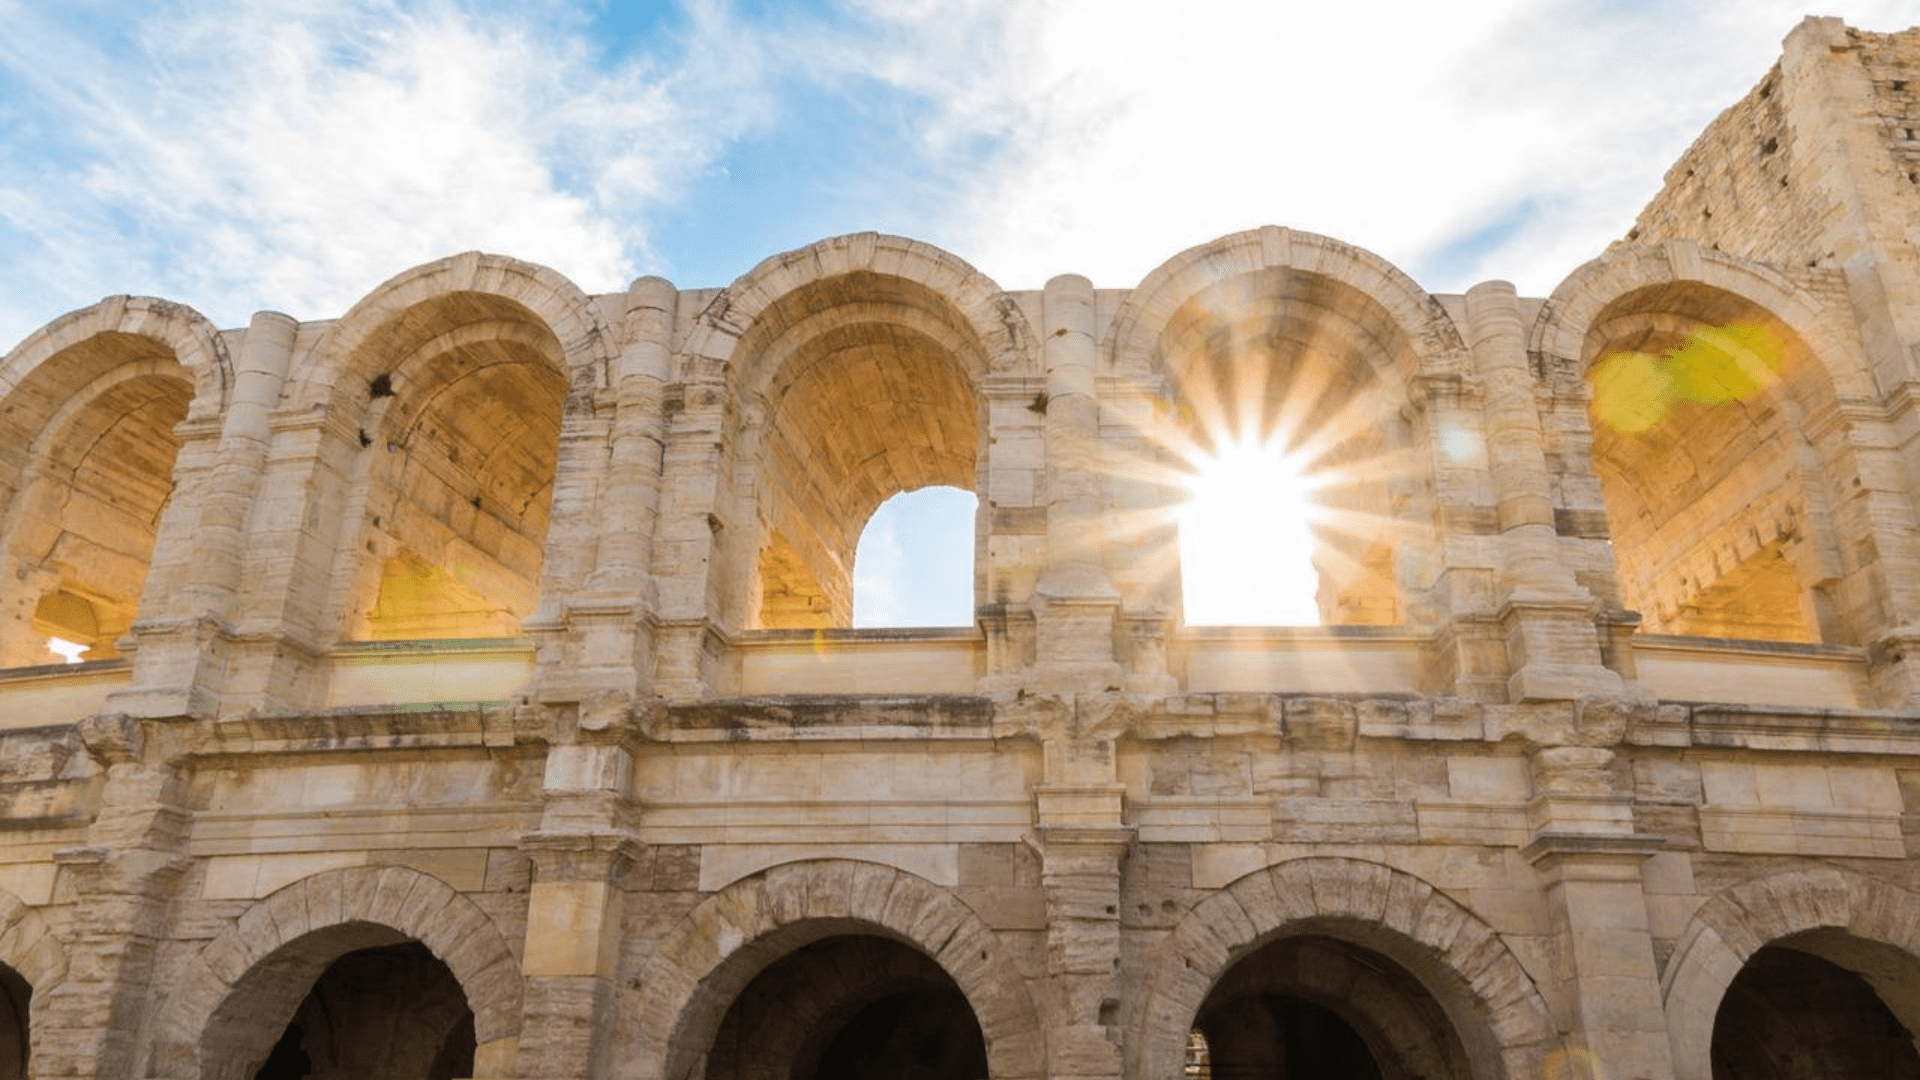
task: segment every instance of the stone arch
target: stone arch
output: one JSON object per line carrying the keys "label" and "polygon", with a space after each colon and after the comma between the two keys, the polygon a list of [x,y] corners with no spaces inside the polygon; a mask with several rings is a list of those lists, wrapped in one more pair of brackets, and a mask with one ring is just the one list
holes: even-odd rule
{"label": "stone arch", "polygon": [[416,939],[450,970],[469,999],[477,1044],[476,1075],[510,1075],[522,1016],[522,981],[517,958],[488,915],[472,901],[432,875],[398,866],[348,868],[307,876],[254,903],[227,929],[202,948],[179,975],[158,1022],[153,1075],[208,1077],[212,1080],[247,1080],[226,1071],[263,1058],[280,1032],[258,1022],[260,1015],[290,1017],[320,973],[344,953]]}
{"label": "stone arch", "polygon": [[1228,235],[1184,251],[1150,272],[1128,295],[1105,338],[1101,352],[1109,368],[1144,370],[1154,356],[1162,333],[1179,308],[1204,289],[1236,276],[1270,271],[1291,271],[1336,282],[1378,305],[1409,338],[1410,356],[1418,359],[1405,376],[1465,371],[1466,347],[1458,329],[1437,300],[1393,264],[1370,251],[1313,233],[1269,226]]}
{"label": "stone arch", "polygon": [[[149,340],[172,356],[194,388],[188,418],[199,420],[222,414],[233,377],[232,363],[224,337],[210,321],[187,305],[151,297],[115,295],[57,318],[27,337],[0,360],[0,415],[6,415],[19,407],[13,399],[56,357],[63,357],[101,335]],[[88,355],[86,363],[60,365],[64,369],[44,377],[57,383],[36,395],[56,403],[68,397],[81,384],[99,376],[113,361],[112,350],[101,350],[98,357]],[[39,411],[29,407],[27,416]]]}
{"label": "stone arch", "polygon": [[1286,862],[1247,874],[1195,904],[1158,949],[1134,1011],[1133,1075],[1180,1076],[1189,1030],[1210,991],[1238,961],[1271,942],[1300,932],[1321,935],[1368,948],[1399,964],[1430,992],[1448,1016],[1474,1065],[1476,1080],[1517,1080],[1542,1075],[1544,1062],[1562,1044],[1546,1003],[1524,968],[1490,926],[1444,893],[1414,875],[1381,864],[1336,857],[1309,857]]}
{"label": "stone arch", "polygon": [[[1872,379],[1855,344],[1833,325],[1822,302],[1772,267],[1680,240],[1660,245],[1621,246],[1575,269],[1548,297],[1529,331],[1529,351],[1546,363],[1557,392],[1582,392],[1585,365],[1590,362],[1588,336],[1603,310],[1621,298],[1643,290],[1692,282],[1737,297],[1777,318],[1805,343],[1826,370],[1834,392],[1845,398],[1864,398],[1873,395]],[[1822,402],[1808,402],[1809,409]]]}
{"label": "stone arch", "polygon": [[17,897],[0,891],[0,961],[13,969],[39,993],[60,983],[66,975],[68,959],[65,947],[40,915]]}
{"label": "stone arch", "polygon": [[[41,1026],[33,1022],[34,1015],[43,1013],[47,996],[58,988],[66,975],[68,959],[64,946],[38,913],[14,895],[0,891],[0,961],[26,988],[26,998],[16,1001],[1,984],[0,993],[9,999],[4,1007],[9,1014],[22,1005],[26,1007],[26,1015],[8,1018],[9,1025],[16,1019],[25,1024],[25,1030],[0,1034],[6,1043],[9,1056],[20,1050],[27,1050],[27,1060],[31,1060],[31,1050],[12,1044],[15,1037],[24,1036],[30,1048],[35,1041],[35,1032]],[[0,976],[0,984],[13,982],[17,992],[18,982]],[[12,1067],[13,1062],[0,1062],[0,1068]]]}
{"label": "stone arch", "polygon": [[819,860],[782,864],[730,884],[696,906],[667,935],[640,974],[638,995],[624,1010],[639,1025],[630,1076],[643,1080],[693,1076],[734,997],[768,964],[810,942],[848,933],[883,936],[922,952],[942,968],[968,1000],[985,1038],[990,1074],[998,1080],[1046,1076],[1044,1027],[1023,979],[1001,947],[996,936],[964,903],[931,882],[891,866],[850,860]]}
{"label": "stone arch", "polygon": [[289,398],[295,407],[305,409],[335,404],[356,407],[364,400],[366,384],[382,372],[378,344],[382,335],[418,305],[463,294],[489,298],[520,308],[550,331],[560,348],[557,362],[573,388],[592,390],[607,385],[611,357],[618,349],[617,335],[604,323],[590,297],[557,271],[513,257],[470,251],[414,267],[392,277],[372,291],[329,328],[313,349],[313,357]]}
{"label": "stone arch", "polygon": [[[984,355],[986,371],[1017,374],[1032,368],[1036,350],[1035,335],[1023,311],[997,284],[959,257],[927,243],[891,235],[866,232],[827,239],[765,259],[729,286],[701,313],[683,349],[689,364],[732,365],[744,354],[738,345],[777,301],[802,289],[844,275],[863,273],[911,282],[945,299],[977,338]],[[735,374],[735,385],[750,389],[773,377],[772,371]],[[687,370],[682,377],[697,378],[698,371]]]}
{"label": "stone arch", "polygon": [[182,420],[210,429],[219,418],[233,373],[221,333],[190,308],[157,299],[118,296],[65,316],[32,335],[0,362],[0,554],[13,589],[0,597],[0,664],[43,663],[53,659],[44,646],[50,634],[88,646],[94,659],[114,656],[113,643],[130,628],[152,577],[160,517],[175,489]]}
{"label": "stone arch", "polygon": [[[1425,405],[1433,387],[1469,379],[1472,361],[1460,332],[1441,304],[1397,268],[1372,253],[1313,234],[1268,227],[1231,235],[1179,254],[1148,275],[1123,302],[1102,344],[1103,366],[1159,388],[1159,400],[1133,420],[1160,465],[1177,474],[1231,446],[1275,448],[1296,461],[1306,476],[1314,512],[1311,565],[1273,570],[1289,579],[1307,573],[1318,579],[1318,621],[1328,624],[1428,623],[1437,618],[1431,593],[1439,504],[1434,431],[1442,429]],[[1181,556],[1169,552],[1142,553],[1141,564],[1173,565]],[[1156,497],[1170,514],[1178,489],[1169,485]],[[1275,536],[1271,547],[1294,546]]]}
{"label": "stone arch", "polygon": [[347,503],[326,540],[330,572],[293,587],[307,592],[323,638],[380,639],[512,636],[534,609],[543,590],[561,470],[561,431],[591,425],[593,396],[607,385],[618,341],[591,299],[554,270],[506,257],[469,252],[407,270],[376,289],[322,335],[290,396],[292,407],[331,415],[318,466],[339,475]]}
{"label": "stone arch", "polygon": [[[1601,589],[1607,599],[1645,613],[1644,631],[1842,643],[1867,639],[1891,588],[1870,561],[1857,559],[1838,538],[1851,532],[1874,533],[1874,520],[1913,516],[1905,492],[1866,490],[1836,474],[1860,467],[1849,459],[1874,453],[1855,446],[1849,403],[1873,400],[1873,380],[1858,345],[1836,324],[1825,303],[1774,269],[1679,241],[1620,248],[1576,270],[1544,305],[1530,332],[1530,349],[1557,404],[1582,412],[1584,435],[1562,453],[1564,491],[1599,493],[1619,562],[1618,589]],[[1764,343],[1771,371],[1752,370],[1749,386],[1705,397],[1660,383],[1657,392],[1623,371],[1667,380],[1668,359],[1737,329]],[[1596,394],[1588,384],[1595,378],[1619,388]],[[1739,356],[1743,350],[1723,344],[1714,356]],[[1880,536],[1898,550],[1905,540]]]}
{"label": "stone arch", "polygon": [[[683,351],[683,379],[709,385],[708,403],[724,398],[735,407],[719,421],[726,433],[718,518],[739,525],[717,536],[719,571],[708,581],[708,594],[727,624],[755,630],[851,626],[853,555],[863,528],[877,507],[896,494],[940,485],[980,493],[991,452],[984,385],[990,376],[1032,371],[1034,337],[1018,305],[972,266],[929,245],[868,232],[825,241],[766,260],[717,296],[697,318]],[[984,517],[976,514],[973,594],[984,590]]]}
{"label": "stone arch", "polygon": [[[1836,930],[1852,938],[1897,950],[1908,960],[1920,963],[1920,892],[1837,867],[1821,865],[1758,876],[1714,894],[1692,915],[1663,971],[1662,988],[1677,1080],[1711,1080],[1710,1046],[1714,1021],[1727,990],[1748,960],[1767,945],[1793,936]],[[1920,1030],[1920,1010],[1902,994],[1889,995],[1870,972],[1866,978],[1909,1031]],[[1843,967],[1851,967],[1844,956],[1828,956]],[[1804,949],[1818,955],[1825,950],[1816,945]]]}

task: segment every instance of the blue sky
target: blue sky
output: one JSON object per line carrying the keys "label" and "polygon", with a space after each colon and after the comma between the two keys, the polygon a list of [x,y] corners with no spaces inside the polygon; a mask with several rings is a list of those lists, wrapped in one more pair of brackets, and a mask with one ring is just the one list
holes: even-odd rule
{"label": "blue sky", "polygon": [[[722,286],[766,256],[827,236],[870,228],[909,235],[950,249],[1008,288],[1036,288],[1057,272],[1085,273],[1101,286],[1127,287],[1183,248],[1265,222],[1322,232],[1378,252],[1439,293],[1499,276],[1538,296],[1621,233],[1699,129],[1760,79],[1803,10],[1796,1],[1411,3],[1166,0],[838,0],[635,4],[556,0],[0,0],[0,350],[62,313],[113,293],[148,293],[187,303],[228,327],[267,307],[307,319],[335,316],[391,274],[452,252],[480,247],[548,264],[595,293],[656,272],[684,287]],[[1825,9],[1867,29],[1897,29],[1916,17],[1910,2],[1826,2]]]}

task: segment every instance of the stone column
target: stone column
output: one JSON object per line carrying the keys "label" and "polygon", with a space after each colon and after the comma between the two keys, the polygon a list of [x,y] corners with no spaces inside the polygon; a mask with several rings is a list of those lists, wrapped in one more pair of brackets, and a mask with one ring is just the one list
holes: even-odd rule
{"label": "stone column", "polygon": [[537,624],[529,620],[527,630],[542,640],[540,681],[543,701],[574,700],[593,694],[635,695],[651,681],[653,662],[651,618],[656,605],[651,559],[660,509],[662,467],[665,444],[664,390],[672,371],[672,339],[678,295],[671,283],[656,276],[636,280],[628,292],[624,348],[616,359],[614,412],[606,477],[594,526],[598,538],[584,588],[562,600],[559,609]]}
{"label": "stone column", "polygon": [[54,852],[59,875],[55,890],[74,895],[73,919],[66,938],[69,956],[68,977],[42,1001],[34,1002],[35,1075],[118,1078],[147,1075],[140,1057],[144,1027],[162,990],[152,984],[156,946],[167,934],[167,912],[188,863],[185,850],[191,812],[185,808],[187,779],[176,767],[149,759],[139,721],[123,717],[95,716],[81,723],[81,737],[88,753],[106,770],[97,812],[83,844]]}
{"label": "stone column", "polygon": [[183,547],[193,553],[185,562],[186,579],[177,597],[155,597],[134,626],[138,649],[131,686],[112,695],[113,710],[143,716],[205,715],[217,709],[223,692],[234,628],[244,605],[241,589],[243,563],[249,556],[247,531],[272,437],[270,426],[291,361],[298,323],[286,314],[264,310],[254,315],[236,359],[234,383],[211,466],[182,495],[181,511],[166,514],[155,547],[154,564],[174,558]]}
{"label": "stone column", "polygon": [[1532,374],[1526,356],[1523,327],[1512,284],[1493,280],[1476,286],[1466,294],[1468,341],[1485,387],[1484,411],[1488,460],[1492,475],[1504,552],[1496,606],[1505,631],[1511,671],[1508,680],[1508,700],[1562,699],[1622,692],[1620,677],[1602,665],[1594,598],[1575,582],[1559,556],[1551,488]]}
{"label": "stone column", "polygon": [[517,1075],[548,1080],[577,1080],[610,1075],[606,1041],[614,1025],[615,976],[620,953],[623,896],[617,879],[639,849],[629,827],[632,753],[609,738],[626,725],[613,725],[602,731],[580,731],[580,741],[552,746],[547,759],[544,786],[545,808],[540,828],[522,838],[521,847],[533,863],[523,958],[524,1004]]}
{"label": "stone column", "polygon": [[1046,567],[1035,586],[1037,685],[1058,690],[1100,690],[1121,684],[1121,670],[1115,659],[1113,636],[1119,600],[1104,563],[1103,504],[1096,375],[1095,298],[1090,281],[1078,275],[1063,275],[1048,281],[1043,294],[1043,359],[1047,380],[1045,407],[1047,540]]}
{"label": "stone column", "polygon": [[1123,821],[1124,787],[1118,780],[1116,742],[1134,720],[1135,710],[1128,698],[1114,694],[1084,694],[1070,697],[1030,696],[1002,710],[1004,716],[1042,741],[1045,780],[1036,786],[1036,847],[1042,859],[1042,883],[1047,921],[1047,992],[1041,1005],[1047,1033],[1050,1078],[1117,1078],[1120,1074],[1120,899],[1122,863],[1134,831]]}
{"label": "stone column", "polygon": [[[714,563],[726,547],[720,534],[727,525],[716,512],[722,487],[720,471],[727,458],[726,390],[719,382],[695,381],[679,386],[677,402],[669,401],[662,469],[662,487],[653,556],[656,595],[655,634],[655,684],[658,694],[680,700],[697,699],[709,693],[714,612],[711,598]],[[733,568],[736,586],[747,577],[744,566]]]}
{"label": "stone column", "polygon": [[1555,947],[1552,974],[1555,996],[1570,1012],[1567,1080],[1623,1079],[1672,1080],[1673,1065],[1658,972],[1654,957],[1642,873],[1643,862],[1663,844],[1661,838],[1634,834],[1631,799],[1613,783],[1614,750],[1595,746],[1537,747],[1531,761],[1534,795],[1528,807],[1532,838],[1522,851],[1544,877]]}

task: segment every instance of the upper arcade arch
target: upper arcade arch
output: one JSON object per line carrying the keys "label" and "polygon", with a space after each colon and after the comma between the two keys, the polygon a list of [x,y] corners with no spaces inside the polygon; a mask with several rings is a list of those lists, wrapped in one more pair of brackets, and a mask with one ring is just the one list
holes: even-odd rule
{"label": "upper arcade arch", "polygon": [[484,910],[437,878],[406,867],[359,867],[319,873],[290,884],[251,906],[232,926],[213,939],[186,966],[158,1015],[151,1075],[206,1077],[210,1080],[246,1080],[245,1067],[263,1062],[287,1022],[327,966],[350,952],[418,940],[454,975],[473,1013],[477,1075],[510,1075],[522,1017],[522,983],[518,960]]}
{"label": "upper arcade arch", "polygon": [[[452,327],[496,317],[536,324],[551,334],[556,347],[550,361],[568,378],[569,385],[590,390],[605,386],[618,337],[604,323],[590,297],[559,272],[534,263],[505,256],[470,251],[417,266],[393,276],[364,297],[326,331],[287,398],[293,409],[330,408],[354,412],[364,404],[367,383],[391,370],[396,349],[411,349]],[[464,294],[486,315],[450,320],[435,304]]]}
{"label": "upper arcade arch", "polygon": [[1730,887],[1708,899],[1691,917],[1663,971],[1662,984],[1676,1080],[1712,1080],[1711,1051],[1713,1027],[1728,990],[1745,965],[1765,948],[1782,944],[1822,959],[1862,977],[1907,1031],[1920,1031],[1920,996],[1912,991],[1920,963],[1920,893],[1838,867],[1818,866],[1766,874]]}
{"label": "upper arcade arch", "polygon": [[[1032,368],[1033,338],[1022,312],[992,282],[959,259],[924,244],[869,233],[829,240],[764,261],[712,301],[697,319],[683,352],[687,381],[719,380],[737,407],[728,420],[731,467],[722,467],[724,518],[748,525],[720,535],[721,565],[732,570],[714,583],[727,624],[751,628],[816,628],[852,625],[852,561],[863,529],[877,507],[896,494],[939,485],[979,492],[989,453],[985,384],[996,376],[1024,374]],[[976,523],[975,595],[980,592],[982,530]]]}
{"label": "upper arcade arch", "polygon": [[[1820,301],[1772,269],[1680,243],[1618,250],[1577,270],[1548,300],[1531,332],[1531,348],[1557,398],[1583,403],[1589,414],[1591,465],[1604,499],[1620,573],[1618,603],[1643,612],[1647,631],[1836,643],[1867,641],[1885,617],[1886,583],[1878,566],[1838,541],[1842,535],[1874,536],[1876,520],[1912,518],[1905,493],[1862,489],[1862,454],[1853,441],[1854,418],[1876,395],[1858,346],[1834,329]],[[1578,488],[1586,455],[1570,451],[1567,487]]]}
{"label": "upper arcade arch", "polygon": [[358,440],[329,447],[348,488],[349,523],[336,541],[333,575],[339,636],[347,639],[477,637],[514,635],[540,595],[563,423],[607,383],[613,340],[588,297],[552,270],[502,257],[467,253],[410,270],[378,288],[324,334],[291,398],[296,408],[320,408],[334,416],[333,428]]}
{"label": "upper arcade arch", "polygon": [[0,666],[53,662],[46,642],[57,636],[84,646],[94,659],[114,656],[114,642],[130,628],[148,586],[161,515],[173,499],[183,420],[210,426],[221,415],[233,375],[224,338],[207,320],[180,304],[122,295],[65,316],[30,336],[0,362],[0,551],[7,581],[17,583],[4,597],[4,624],[0,626]]}
{"label": "upper arcade arch", "polygon": [[931,959],[958,987],[971,1009],[985,1039],[989,1074],[997,1080],[1046,1076],[1045,1034],[1035,1002],[993,933],[964,903],[921,877],[888,866],[849,860],[818,860],[780,865],[730,884],[699,904],[667,935],[639,975],[639,992],[620,1009],[636,1023],[628,1075],[638,1080],[693,1076],[737,996],[766,968],[803,947],[835,937],[869,935],[891,939]]}
{"label": "upper arcade arch", "polygon": [[1547,1006],[1529,975],[1491,927],[1433,886],[1408,873],[1378,864],[1343,858],[1312,857],[1293,860],[1250,873],[1195,904],[1157,949],[1134,1008],[1133,1075],[1180,1076],[1190,1032],[1211,994],[1240,962],[1274,943],[1302,936],[1347,943],[1385,958],[1423,988],[1444,1013],[1472,1065],[1474,1080],[1516,1080],[1539,1075],[1561,1042]]}
{"label": "upper arcade arch", "polygon": [[[1147,276],[1124,300],[1102,344],[1106,369],[1157,385],[1164,398],[1134,420],[1158,455],[1153,467],[1184,472],[1233,448],[1270,450],[1295,462],[1310,499],[1302,511],[1312,522],[1309,559],[1320,584],[1315,604],[1323,624],[1388,624],[1429,621],[1425,561],[1408,556],[1431,545],[1438,518],[1433,425],[1423,401],[1429,385],[1465,378],[1472,361],[1458,329],[1439,302],[1380,257],[1320,236],[1271,227],[1231,235],[1180,254]],[[1299,577],[1305,566],[1275,571]]]}

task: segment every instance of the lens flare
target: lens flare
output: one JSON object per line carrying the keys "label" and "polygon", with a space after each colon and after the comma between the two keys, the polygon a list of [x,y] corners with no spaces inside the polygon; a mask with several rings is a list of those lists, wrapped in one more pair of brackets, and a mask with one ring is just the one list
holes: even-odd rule
{"label": "lens flare", "polygon": [[1301,462],[1274,445],[1230,444],[1216,454],[1197,458],[1195,474],[1185,483],[1191,497],[1177,512],[1187,622],[1198,625],[1318,625],[1320,621],[1315,595],[1318,580],[1311,562],[1315,545],[1309,526],[1314,514],[1311,482],[1303,475]]}

